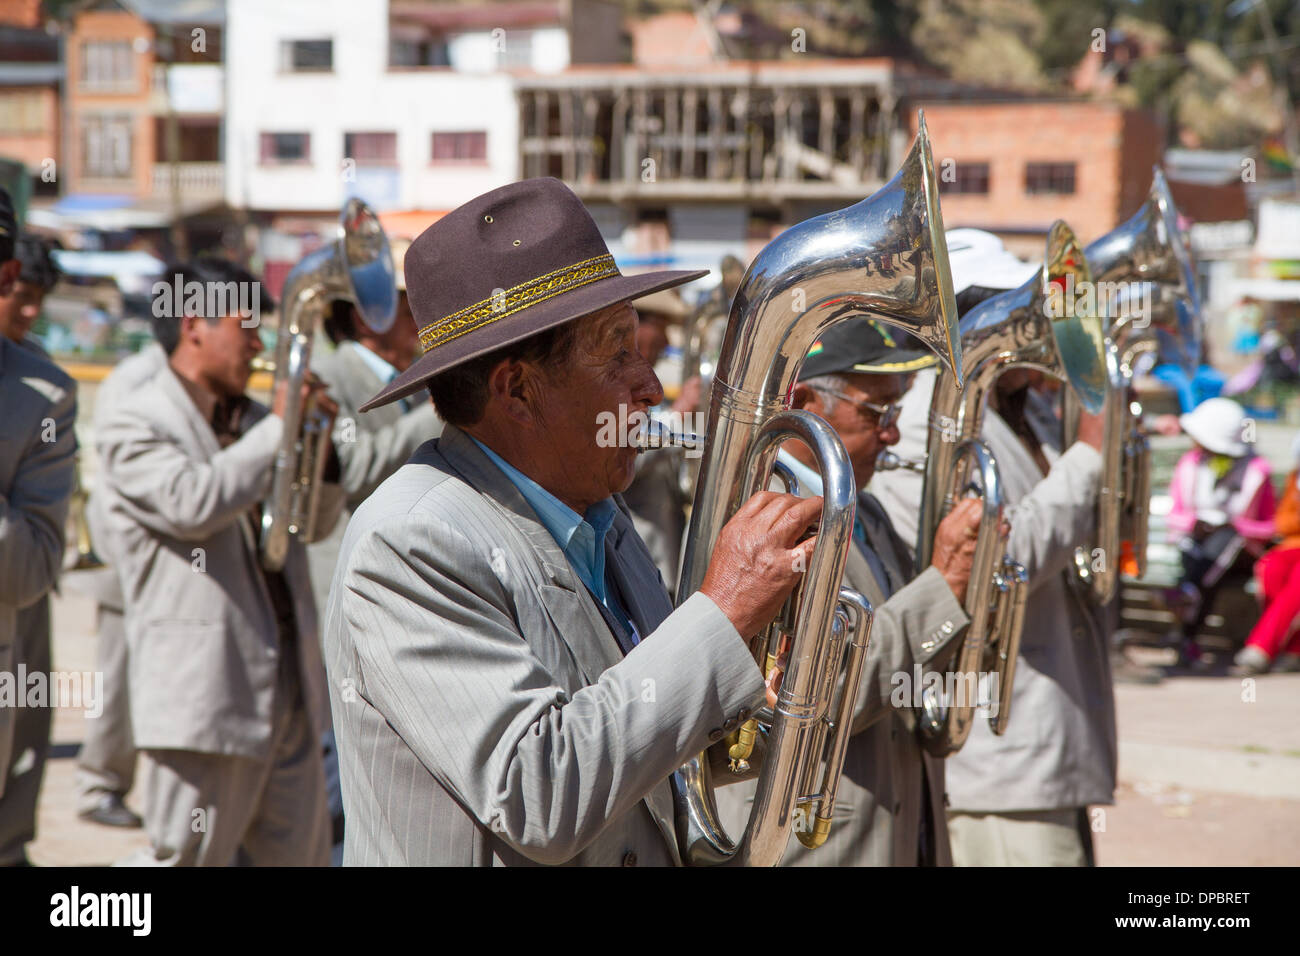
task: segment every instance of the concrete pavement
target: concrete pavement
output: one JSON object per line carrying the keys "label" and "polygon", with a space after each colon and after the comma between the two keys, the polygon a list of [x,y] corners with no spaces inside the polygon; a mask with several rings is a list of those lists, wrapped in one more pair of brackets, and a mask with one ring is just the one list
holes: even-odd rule
{"label": "concrete pavement", "polygon": [[[1120,685],[1116,688],[1120,735],[1120,786],[1116,805],[1092,814],[1100,865],[1247,865],[1300,863],[1300,675],[1269,675],[1249,681],[1229,677],[1175,676],[1155,686]],[[59,709],[54,720],[54,756],[48,763],[41,801],[38,838],[29,848],[30,859],[41,865],[104,865],[147,843],[140,830],[113,830],[76,818],[75,757],[86,719],[80,710]],[[93,671],[95,664],[94,604],[76,591],[76,575],[67,575],[53,608],[55,669]],[[1160,661],[1160,652],[1138,652],[1148,664]],[[138,812],[143,807],[134,793],[127,800]]]}

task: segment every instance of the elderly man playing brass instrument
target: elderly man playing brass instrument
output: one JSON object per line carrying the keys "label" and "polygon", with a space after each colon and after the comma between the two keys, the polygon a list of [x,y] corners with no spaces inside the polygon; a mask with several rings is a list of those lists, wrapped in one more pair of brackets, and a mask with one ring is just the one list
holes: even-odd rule
{"label": "elderly man playing brass instrument", "polygon": [[[963,502],[939,525],[932,566],[914,576],[911,554],[879,501],[862,490],[858,499],[854,538],[844,582],[868,597],[877,609],[862,682],[854,708],[854,723],[829,838],[823,846],[807,851],[792,841],[782,865],[807,866],[868,865],[950,865],[945,816],[943,761],[925,755],[917,737],[913,688],[926,674],[941,671],[964,632],[968,619],[963,607],[981,513],[975,500]],[[907,335],[866,319],[853,319],[832,327],[812,346],[792,395],[792,405],[825,418],[835,429],[848,451],[857,488],[864,489],[875,471],[878,455],[899,439],[896,421],[900,400],[915,370],[936,364],[931,353],[907,345]],[[802,494],[819,494],[822,484],[809,451],[793,441],[782,450],[779,458],[796,474]],[[748,814],[754,788],[745,784],[720,790],[716,798],[730,832],[736,832]]]}
{"label": "elderly man playing brass instrument", "polygon": [[447,215],[415,240],[405,258],[405,276],[425,355],[361,410],[429,390],[445,428],[356,510],[343,541],[327,611],[325,642],[346,812],[345,864],[520,865],[524,864],[667,865],[679,863],[669,777],[681,764],[749,718],[770,693],[747,642],[772,618],[798,579],[815,541],[798,540],[822,507],[820,502],[763,491],[747,501],[722,533],[702,587],[675,610],[618,494],[632,481],[635,448],[598,441],[605,416],[646,411],[663,399],[659,381],[637,349],[635,298],[700,277],[697,272],[620,275],[591,217],[571,191],[555,179],[532,179],[490,191]]}

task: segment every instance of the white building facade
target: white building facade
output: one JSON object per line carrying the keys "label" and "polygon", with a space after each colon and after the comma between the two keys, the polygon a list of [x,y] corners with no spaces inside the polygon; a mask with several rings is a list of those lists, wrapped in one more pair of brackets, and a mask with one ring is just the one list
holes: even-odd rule
{"label": "white building facade", "polygon": [[[380,210],[450,210],[472,197],[518,178],[518,110],[509,73],[497,68],[489,54],[492,37],[464,36],[455,41],[463,55],[441,69],[391,67],[388,0],[228,0],[227,32],[226,200],[232,207],[288,213],[319,213],[340,208],[347,197],[358,195]],[[557,43],[528,43],[553,68]],[[509,31],[497,41],[509,48]]]}

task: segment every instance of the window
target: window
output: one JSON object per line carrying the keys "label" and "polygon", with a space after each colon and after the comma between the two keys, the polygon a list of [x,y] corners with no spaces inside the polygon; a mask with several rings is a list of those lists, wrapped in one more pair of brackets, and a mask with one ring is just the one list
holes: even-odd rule
{"label": "window", "polygon": [[90,115],[82,118],[80,122],[82,173],[85,178],[116,179],[130,178],[132,169],[132,118],[126,115]]}
{"label": "window", "polygon": [[310,134],[303,132],[273,132],[260,135],[260,161],[264,164],[289,163],[310,163]]}
{"label": "window", "polygon": [[957,161],[950,167],[951,173],[941,167],[939,188],[940,194],[988,194],[990,179],[988,162],[977,162]]}
{"label": "window", "polygon": [[84,41],[81,46],[80,73],[80,87],[89,91],[130,91],[136,89],[136,79],[133,45],[131,40],[118,40],[106,41]]}
{"label": "window", "polygon": [[0,134],[9,135],[37,134],[46,130],[46,113],[44,97],[41,92],[19,91],[0,94]]}
{"label": "window", "polygon": [[424,40],[392,38],[390,45],[390,67],[397,68],[441,67],[450,66],[449,54],[446,41],[441,39]]}
{"label": "window", "polygon": [[397,164],[396,133],[390,132],[370,132],[366,133],[344,133],[344,157],[354,160],[358,166],[389,166]]}
{"label": "window", "polygon": [[291,40],[281,41],[281,71],[286,72],[327,72],[332,70],[332,40]]}
{"label": "window", "polygon": [[1076,163],[1028,163],[1026,167],[1025,182],[1025,190],[1027,194],[1074,194]]}
{"label": "window", "polygon": [[486,162],[486,131],[472,131],[470,132],[436,132],[432,134],[431,163]]}
{"label": "window", "polygon": [[529,30],[509,30],[496,35],[489,34],[491,45],[496,54],[498,69],[531,68],[533,57],[533,32]]}

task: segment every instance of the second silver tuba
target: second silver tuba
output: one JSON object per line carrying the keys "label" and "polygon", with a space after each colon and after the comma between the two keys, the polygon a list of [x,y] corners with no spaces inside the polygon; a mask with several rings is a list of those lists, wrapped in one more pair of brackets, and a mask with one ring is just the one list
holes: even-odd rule
{"label": "second silver tuba", "polygon": [[1093,310],[1075,311],[1073,292],[1091,279],[1080,243],[1065,222],[1058,221],[1049,229],[1042,269],[1024,285],[981,302],[963,317],[960,324],[966,389],[958,394],[944,372],[936,378],[931,408],[922,506],[918,523],[917,567],[929,565],[938,524],[958,499],[973,487],[985,503],[965,605],[971,621],[950,671],[947,693],[926,692],[921,729],[922,744],[933,755],[945,756],[961,748],[971,730],[978,701],[977,687],[991,648],[993,673],[997,676],[997,709],[989,721],[994,733],[1004,732],[1010,715],[1012,689],[1028,586],[1024,568],[1008,558],[1001,540],[1002,497],[995,459],[980,438],[987,396],[1001,374],[1013,368],[1033,368],[1064,380],[1086,408],[1099,411],[1106,389],[1101,322]]}
{"label": "second silver tuba", "polygon": [[[711,392],[707,440],[688,530],[678,593],[680,600],[700,589],[720,528],[750,495],[768,485],[779,443],[793,437],[811,446],[822,470],[825,502],[816,550],[785,611],[756,646],[756,660],[771,655],[783,634],[791,638],[789,661],[770,726],[754,807],[743,836],[733,840],[718,821],[708,756],[700,754],[674,774],[678,840],[684,861],[697,864],[739,863],[768,866],[779,863],[793,830],[810,847],[824,839],[830,824],[856,690],[871,617],[869,603],[840,585],[851,539],[857,491],[847,455],[837,434],[821,418],[788,409],[789,393],[810,346],[824,329],[839,320],[865,315],[902,327],[925,342],[960,379],[961,359],[954,298],[927,129],[922,114],[913,148],[896,176],[878,192],[854,206],[808,220],[782,233],[754,259],[737,290]],[[738,770],[745,754],[732,750],[730,756]],[[840,662],[848,658],[847,676],[839,683]],[[839,702],[831,703],[838,682]]]}
{"label": "second silver tuba", "polygon": [[386,236],[375,213],[361,199],[349,199],[341,213],[338,239],[303,258],[287,276],[283,292],[274,363],[262,363],[276,373],[273,391],[286,383],[283,437],[276,454],[270,495],[264,503],[259,548],[264,569],[278,571],[285,563],[291,536],[309,544],[318,537],[317,520],[321,480],[331,439],[328,420],[302,401],[301,388],[309,370],[313,340],[332,301],[343,298],[354,302],[366,324],[382,334],[395,320],[397,297],[394,267]]}

